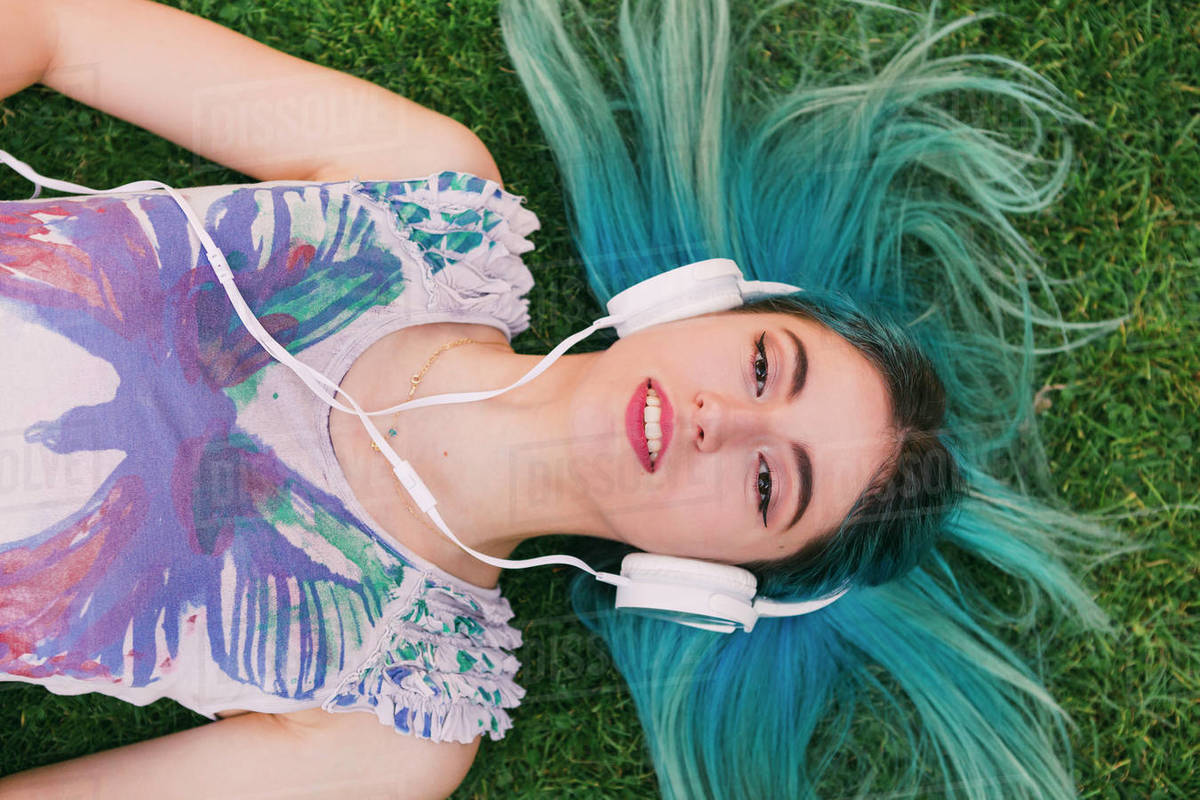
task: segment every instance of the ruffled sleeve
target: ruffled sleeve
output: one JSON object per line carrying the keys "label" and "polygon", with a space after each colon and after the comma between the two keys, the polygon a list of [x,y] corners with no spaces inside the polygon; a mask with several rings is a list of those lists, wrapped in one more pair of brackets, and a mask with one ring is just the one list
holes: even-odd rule
{"label": "ruffled sleeve", "polygon": [[418,273],[426,295],[425,311],[485,315],[501,322],[509,329],[509,339],[529,327],[528,299],[523,296],[533,287],[533,278],[520,256],[534,247],[526,236],[541,227],[536,215],[524,207],[524,198],[507,192],[496,183],[468,174],[448,171],[417,180],[394,182],[363,182],[355,189],[386,210],[390,227],[408,256],[423,267]]}
{"label": "ruffled sleeve", "polygon": [[434,740],[468,743],[485,732],[493,740],[501,739],[512,724],[507,710],[516,707],[526,692],[513,681],[520,664],[511,651],[521,645],[521,633],[506,623],[514,615],[506,599],[499,595],[483,596],[454,588],[428,573],[410,601],[395,609],[382,627],[380,640],[359,667],[346,675],[321,707],[330,712],[365,710],[375,713],[380,722],[400,732]]}

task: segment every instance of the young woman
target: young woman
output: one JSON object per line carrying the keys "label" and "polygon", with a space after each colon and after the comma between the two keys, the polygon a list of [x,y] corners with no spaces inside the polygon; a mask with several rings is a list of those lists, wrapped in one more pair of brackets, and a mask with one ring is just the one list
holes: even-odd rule
{"label": "young woman", "polygon": [[[1103,617],[1059,561],[1060,540],[1104,541],[1101,533],[991,478],[989,463],[1022,447],[1035,324],[1077,342],[1112,325],[1067,323],[1032,301],[1042,273],[1003,215],[1043,207],[1062,184],[1062,168],[1031,178],[1037,155],[998,142],[946,112],[946,95],[979,91],[1042,122],[1073,118],[1051,89],[1013,63],[1006,79],[962,58],[934,59],[929,50],[953,29],[925,31],[864,82],[806,86],[774,102],[737,108],[729,8],[719,1],[622,9],[622,48],[608,79],[595,76],[554,3],[529,0],[504,9],[509,49],[557,156],[590,284],[601,301],[670,267],[711,257],[732,257],[751,277],[803,285],[805,292],[648,328],[597,352],[563,357],[536,380],[486,403],[425,408],[374,420],[381,436],[416,467],[464,544],[501,559],[534,536],[565,532],[615,543],[597,558],[606,567],[631,549],[749,567],[767,598],[805,600],[849,585],[847,595],[815,614],[761,621],[751,633],[720,634],[611,610],[610,590],[583,577],[572,597],[629,682],[666,797],[807,796],[847,738],[855,699],[900,716],[915,781],[925,758],[940,766],[948,790],[970,797],[1072,796],[1073,780],[1058,756],[1063,716],[1028,669],[980,624],[1004,618],[935,545],[944,543],[986,560],[1095,626]],[[3,676],[69,694],[95,690],[141,704],[165,695],[222,722],[0,780],[0,796],[40,796],[85,782],[102,796],[384,792],[389,796],[445,797],[462,781],[484,734],[503,736],[523,693],[514,681],[519,634],[498,588],[499,572],[448,541],[413,505],[357,419],[324,405],[245,334],[171,198],[140,194],[5,203],[1,318],[20,377],[5,390],[6,423],[43,462],[86,457],[92,480],[74,497],[41,495],[9,521],[2,549]],[[37,80],[270,184],[200,188],[182,192],[227,255],[255,316],[290,352],[331,377],[365,409],[387,408],[412,397],[506,386],[538,362],[508,344],[526,326],[530,276],[520,258],[538,221],[507,191],[488,149],[465,127],[363,81],[303,62],[171,8],[130,0],[103,5],[66,1],[6,8],[7,94]],[[249,108],[256,126],[286,128],[273,97],[290,90],[327,109],[351,94],[365,120],[362,141],[222,137],[205,98]]]}

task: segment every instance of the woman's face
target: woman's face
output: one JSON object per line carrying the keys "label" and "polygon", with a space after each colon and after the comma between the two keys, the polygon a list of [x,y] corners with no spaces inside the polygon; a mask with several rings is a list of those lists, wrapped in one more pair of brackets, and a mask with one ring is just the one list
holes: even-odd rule
{"label": "woman's face", "polygon": [[[601,355],[571,393],[571,474],[605,531],[604,535],[650,552],[732,563],[781,559],[840,523],[894,447],[889,400],[883,377],[852,345],[818,323],[781,313],[720,313],[654,326],[620,340]],[[647,438],[643,416],[648,385],[659,396],[661,448],[652,463],[648,456],[654,429]]]}

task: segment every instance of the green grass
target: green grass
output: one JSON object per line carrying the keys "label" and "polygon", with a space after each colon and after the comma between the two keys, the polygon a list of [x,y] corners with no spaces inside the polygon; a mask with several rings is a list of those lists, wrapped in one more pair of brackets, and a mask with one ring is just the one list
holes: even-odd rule
{"label": "green grass", "polygon": [[[1120,332],[1072,354],[1043,360],[1037,385],[1053,386],[1041,418],[1056,488],[1072,508],[1102,514],[1144,550],[1095,564],[1087,578],[1118,629],[1105,640],[1062,626],[1054,647],[1036,660],[1050,688],[1077,722],[1073,745],[1080,796],[1091,798],[1183,798],[1200,796],[1200,638],[1197,624],[1200,480],[1194,455],[1200,435],[1200,174],[1200,10],[1192,3],[1005,0],[994,4],[1005,15],[965,32],[947,46],[1001,53],[1028,64],[1062,88],[1096,127],[1073,130],[1078,164],[1063,198],[1048,212],[1018,222],[1053,274],[1077,280],[1063,290],[1067,318],[1081,320],[1132,314]],[[535,276],[532,328],[515,343],[524,352],[544,351],[597,314],[569,245],[557,179],[544,142],[505,56],[491,0],[421,0],[342,4],[319,0],[272,2],[192,0],[175,3],[287,52],[367,78],[469,124],[492,149],[510,189],[525,195],[544,223],[528,262]],[[519,678],[529,693],[504,741],[485,744],[457,798],[648,796],[656,790],[633,707],[601,648],[568,613],[565,569],[507,573],[501,581],[526,635]],[[0,103],[0,146],[50,176],[101,188],[151,176],[176,186],[248,181],[142,130],[37,86]],[[50,763],[202,724],[203,719],[166,700],[141,709],[98,695],[59,698],[37,687],[7,684],[0,694],[0,774]],[[847,58],[858,32],[849,13],[799,10],[771,15],[758,46],[764,85],[788,87],[811,58]],[[24,199],[32,188],[7,170],[0,174],[0,199]],[[962,0],[943,4],[943,20],[988,7]],[[523,548],[520,554],[556,551],[551,540]],[[876,785],[880,796],[888,796],[885,773]],[[826,796],[843,796],[833,784]]]}

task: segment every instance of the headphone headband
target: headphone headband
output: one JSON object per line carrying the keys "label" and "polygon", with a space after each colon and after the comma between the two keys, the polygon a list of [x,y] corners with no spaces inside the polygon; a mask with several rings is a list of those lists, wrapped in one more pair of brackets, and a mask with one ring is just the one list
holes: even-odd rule
{"label": "headphone headband", "polygon": [[772,295],[799,292],[802,288],[783,283],[745,280],[739,267],[732,259],[714,258],[692,263],[671,269],[640,282],[613,296],[605,305],[619,337],[623,337],[643,328],[694,316],[733,309],[749,301]]}

